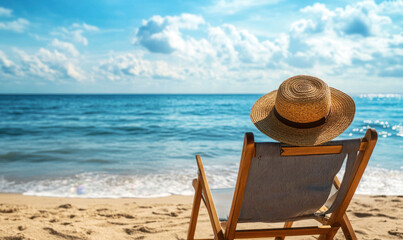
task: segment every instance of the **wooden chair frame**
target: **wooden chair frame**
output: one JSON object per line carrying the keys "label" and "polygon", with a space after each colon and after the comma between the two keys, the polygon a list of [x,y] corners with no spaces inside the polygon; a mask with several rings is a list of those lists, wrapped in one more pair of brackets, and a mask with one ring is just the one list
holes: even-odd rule
{"label": "wooden chair frame", "polygon": [[[201,157],[196,154],[196,158],[198,169],[198,178],[193,180],[193,185],[195,192],[187,238],[189,240],[194,240],[196,226],[201,200],[203,200],[207,209],[214,235],[214,239],[219,240],[228,240],[248,238],[275,237],[276,240],[283,240],[286,236],[309,235],[319,235],[319,240],[332,239],[341,227],[346,239],[357,239],[350,222],[346,214],[346,210],[351,201],[363,174],[377,141],[377,133],[375,129],[367,129],[365,136],[361,140],[357,161],[352,171],[354,176],[348,184],[347,193],[338,208],[327,218],[315,219],[323,224],[320,226],[298,227],[292,227],[293,222],[286,222],[283,228],[236,230],[237,225],[250,166],[251,161],[255,154],[255,145],[253,133],[246,133],[241,158],[237,181],[228,220],[220,223],[215,207],[202,162]],[[336,146],[292,147],[283,147],[281,154],[289,156],[302,155],[329,154],[340,153],[342,146]],[[334,183],[336,188],[340,188],[340,183],[336,176]],[[220,225],[225,225],[224,229]]]}

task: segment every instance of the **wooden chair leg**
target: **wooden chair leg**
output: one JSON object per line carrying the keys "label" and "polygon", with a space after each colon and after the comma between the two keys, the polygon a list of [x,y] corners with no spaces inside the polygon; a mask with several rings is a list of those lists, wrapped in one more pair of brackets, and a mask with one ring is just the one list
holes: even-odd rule
{"label": "wooden chair leg", "polygon": [[195,189],[195,193],[193,201],[193,205],[191,213],[190,221],[188,230],[187,239],[188,240],[193,240],[194,238],[196,226],[197,221],[202,197],[202,189],[200,181],[197,179],[196,178],[193,182],[193,185]]}
{"label": "wooden chair leg", "polygon": [[215,240],[224,240],[224,234],[222,229],[220,223],[215,207],[213,202],[213,198],[208,184],[204,169],[200,155],[196,155],[196,159],[199,171],[198,175],[198,179],[199,185],[200,186],[207,211],[209,216]]}
{"label": "wooden chair leg", "polygon": [[[342,219],[340,223],[340,225],[342,229],[344,235],[347,240],[357,240],[357,238],[350,222],[346,214],[344,214]],[[328,219],[315,219],[318,221],[322,223],[323,224],[327,224]],[[326,236],[320,236],[319,239],[333,239],[331,238],[326,238]],[[333,236],[337,233],[337,230],[334,234],[333,232]],[[328,237],[332,234],[330,234]]]}
{"label": "wooden chair leg", "polygon": [[333,227],[331,231],[327,234],[321,234],[318,239],[319,240],[333,240],[333,239],[340,227],[340,226],[338,227]]}
{"label": "wooden chair leg", "polygon": [[[292,221],[290,222],[285,222],[284,227],[285,228],[291,228],[293,223]],[[274,239],[276,240],[284,240],[285,238],[285,236],[279,236]]]}
{"label": "wooden chair leg", "polygon": [[345,212],[341,221],[341,227],[346,239],[349,240],[357,240],[357,236],[356,236],[351,224]]}

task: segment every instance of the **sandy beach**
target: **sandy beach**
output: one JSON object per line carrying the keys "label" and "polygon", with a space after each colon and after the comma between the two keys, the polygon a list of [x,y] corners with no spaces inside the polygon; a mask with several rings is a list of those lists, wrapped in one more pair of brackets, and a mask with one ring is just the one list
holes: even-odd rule
{"label": "sandy beach", "polygon": [[[10,240],[25,239],[168,239],[186,239],[187,230],[192,203],[192,196],[173,196],[160,198],[138,199],[99,199],[65,198],[22,196],[18,194],[0,194],[0,239]],[[403,239],[403,196],[376,196],[356,195],[347,211],[359,239]],[[203,238],[212,237],[211,228],[206,210],[203,206],[199,217],[199,221],[196,232],[196,237]],[[289,239],[316,239],[316,237],[307,236],[305,237],[289,237]],[[316,222],[303,221],[295,225],[299,226]],[[344,239],[340,230],[335,239]],[[256,224],[257,228],[262,224]],[[240,224],[239,228],[245,227]]]}

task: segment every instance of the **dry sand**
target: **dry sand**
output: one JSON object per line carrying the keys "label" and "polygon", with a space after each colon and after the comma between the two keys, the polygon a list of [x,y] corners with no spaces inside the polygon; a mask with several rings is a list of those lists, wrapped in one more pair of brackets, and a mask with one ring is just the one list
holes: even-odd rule
{"label": "dry sand", "polygon": [[[158,239],[166,240],[171,239],[185,239],[188,226],[192,203],[192,197],[186,196],[177,196],[149,199],[90,199],[56,198],[24,196],[16,194],[0,194],[0,239],[10,240],[29,239]],[[360,195],[355,197],[348,210],[348,214],[359,239],[403,239],[403,196],[364,196]],[[195,236],[201,238],[212,237],[211,228],[206,210],[203,205],[200,214],[199,221]],[[286,239],[316,239],[316,237],[306,236],[304,237],[289,237]],[[335,239],[344,239],[340,229]],[[297,223],[298,226],[317,222],[305,222]]]}

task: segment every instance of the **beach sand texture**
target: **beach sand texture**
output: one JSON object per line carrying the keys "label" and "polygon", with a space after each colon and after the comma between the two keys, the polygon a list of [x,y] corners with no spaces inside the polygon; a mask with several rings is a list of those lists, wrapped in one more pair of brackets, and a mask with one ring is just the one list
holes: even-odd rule
{"label": "beach sand texture", "polygon": [[[189,222],[192,203],[192,196],[173,196],[160,198],[140,199],[97,199],[59,198],[24,196],[17,194],[0,194],[0,239],[10,240],[25,239],[162,239],[185,239]],[[348,210],[348,214],[359,239],[403,239],[403,196],[376,196],[356,195]],[[206,210],[203,206],[200,212],[196,233],[196,237],[202,238],[212,237],[211,228]],[[316,239],[315,235],[314,236],[288,237],[288,239]],[[340,229],[335,239],[344,239]],[[315,222],[300,222],[296,226]],[[245,227],[240,223],[239,228]],[[256,228],[262,224],[255,224]]]}

